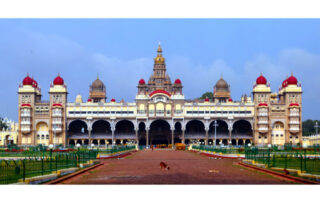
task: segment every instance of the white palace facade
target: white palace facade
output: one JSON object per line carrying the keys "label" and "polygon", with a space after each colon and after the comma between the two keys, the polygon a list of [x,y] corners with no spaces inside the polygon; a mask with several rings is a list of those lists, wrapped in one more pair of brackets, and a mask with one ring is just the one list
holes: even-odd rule
{"label": "white palace facade", "polygon": [[[271,92],[270,85],[262,74],[257,78],[252,91],[252,96],[243,95],[239,101],[232,100],[230,94],[230,85],[221,77],[214,86],[212,99],[200,99],[190,100],[184,99],[182,81],[178,78],[172,83],[166,71],[165,59],[162,54],[162,49],[159,45],[154,63],[153,72],[147,83],[143,78],[138,83],[138,91],[134,102],[117,102],[113,99],[107,102],[106,87],[98,77],[90,86],[89,99],[83,101],[81,95],[77,96],[74,102],[69,102],[67,86],[59,74],[50,86],[50,101],[43,101],[40,87],[34,78],[27,76],[23,81],[18,90],[19,98],[19,120],[18,145],[47,145],[51,144],[72,145],[78,144],[87,145],[93,144],[98,145],[123,144],[136,143],[140,145],[180,143],[188,144],[198,142],[211,146],[215,140],[217,144],[243,145],[250,143],[258,145],[274,144],[278,145],[289,144],[297,144],[302,142],[302,123],[301,114],[302,108],[301,85],[293,75],[283,81],[282,86],[276,94]],[[218,126],[215,127],[215,120]]]}

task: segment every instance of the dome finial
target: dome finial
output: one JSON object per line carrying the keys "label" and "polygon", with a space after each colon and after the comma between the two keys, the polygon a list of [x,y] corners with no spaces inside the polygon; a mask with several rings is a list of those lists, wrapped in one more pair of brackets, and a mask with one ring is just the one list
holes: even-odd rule
{"label": "dome finial", "polygon": [[158,53],[162,53],[162,50],[160,42],[159,43],[157,51]]}
{"label": "dome finial", "polygon": [[99,74],[97,72],[97,79],[99,79]]}
{"label": "dome finial", "polygon": [[221,73],[221,79],[223,79],[223,73]]}

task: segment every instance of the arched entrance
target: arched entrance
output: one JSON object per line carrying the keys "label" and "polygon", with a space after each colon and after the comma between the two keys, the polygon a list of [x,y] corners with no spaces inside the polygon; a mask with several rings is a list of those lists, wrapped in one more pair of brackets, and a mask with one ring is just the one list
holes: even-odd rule
{"label": "arched entrance", "polygon": [[[41,122],[36,125],[37,135],[36,144],[39,145],[39,144],[48,146],[49,144],[49,131],[47,123],[43,122]],[[54,142],[52,143],[57,144],[57,139],[58,138],[54,137]]]}
{"label": "arched entrance", "polygon": [[197,120],[191,120],[193,121],[189,121],[186,125],[185,137],[191,140],[205,139],[205,129],[204,125],[201,121]]}
{"label": "arched entrance", "polygon": [[144,122],[140,122],[138,126],[138,133],[139,145],[141,145],[145,146],[146,144],[146,135],[145,124]]}
{"label": "arched entrance", "polygon": [[218,139],[225,138],[229,138],[229,134],[228,125],[225,121],[221,120],[217,120],[217,123],[216,130],[214,125],[215,121],[212,121],[209,126],[209,138],[213,138],[214,140],[215,134],[215,129],[216,131],[216,138]]}
{"label": "arched entrance", "polygon": [[182,135],[182,126],[180,122],[176,122],[178,123],[175,123],[174,138],[174,143],[181,143],[181,138],[180,138]]}
{"label": "arched entrance", "polygon": [[156,145],[163,144],[167,145],[170,144],[171,138],[171,133],[170,126],[168,122],[164,120],[156,120],[151,123],[150,128],[149,137],[150,135],[150,146],[151,144]]}
{"label": "arched entrance", "polygon": [[104,120],[99,120],[95,122],[94,122],[92,126],[92,128],[91,137],[93,138],[97,137],[96,138],[100,137],[103,138],[107,138],[109,135],[111,138],[112,133],[111,132],[111,127],[109,122]]}
{"label": "arched entrance", "polygon": [[285,135],[284,124],[282,122],[278,121],[274,123],[272,129],[272,136],[271,134],[272,139],[271,140],[272,144],[277,145],[284,145],[285,143]]}
{"label": "arched entrance", "polygon": [[252,127],[250,122],[246,120],[238,120],[233,124],[232,137],[231,135],[232,141],[233,146],[235,141],[236,143],[236,139],[239,139],[238,141],[238,145],[243,145],[239,143],[239,140],[242,139],[246,139],[250,141],[250,139],[253,139],[253,134]]}
{"label": "arched entrance", "polygon": [[118,122],[117,122],[116,126],[115,135],[115,139],[120,141],[120,145],[122,143],[123,145],[123,141],[121,141],[121,140],[128,139],[136,139],[135,134],[134,128],[134,124],[130,121],[126,120],[122,120]]}

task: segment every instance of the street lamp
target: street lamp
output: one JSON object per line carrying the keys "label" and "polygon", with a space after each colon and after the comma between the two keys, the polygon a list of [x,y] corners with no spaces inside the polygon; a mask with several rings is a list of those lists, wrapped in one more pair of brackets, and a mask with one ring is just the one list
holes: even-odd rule
{"label": "street lamp", "polygon": [[49,145],[50,153],[50,158],[52,158],[52,150],[54,146],[51,144]]}
{"label": "street lamp", "polygon": [[215,128],[215,136],[214,147],[216,147],[216,128],[218,127],[217,120],[215,120],[213,125]]}
{"label": "street lamp", "polygon": [[315,126],[314,126],[316,130],[316,136],[318,134],[318,130],[319,126],[317,121],[316,120]]}
{"label": "street lamp", "polygon": [[91,147],[91,149],[95,146],[92,142]]}

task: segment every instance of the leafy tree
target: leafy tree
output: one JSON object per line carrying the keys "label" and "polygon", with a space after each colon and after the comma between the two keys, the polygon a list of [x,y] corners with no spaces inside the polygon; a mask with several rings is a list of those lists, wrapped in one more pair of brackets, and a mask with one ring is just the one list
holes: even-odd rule
{"label": "leafy tree", "polygon": [[[316,130],[314,126],[315,126],[315,125],[317,121],[320,125],[320,121],[316,120],[312,120],[308,119],[309,120],[306,120],[302,122],[302,126],[303,136],[307,136],[312,135],[316,133]],[[318,132],[319,134],[320,129],[319,127]]]}
{"label": "leafy tree", "polygon": [[213,98],[213,93],[211,92],[206,92],[199,98],[202,99],[208,98],[211,99]]}
{"label": "leafy tree", "polygon": [[3,118],[0,117],[0,130],[6,130],[8,127],[6,123],[4,122]]}

